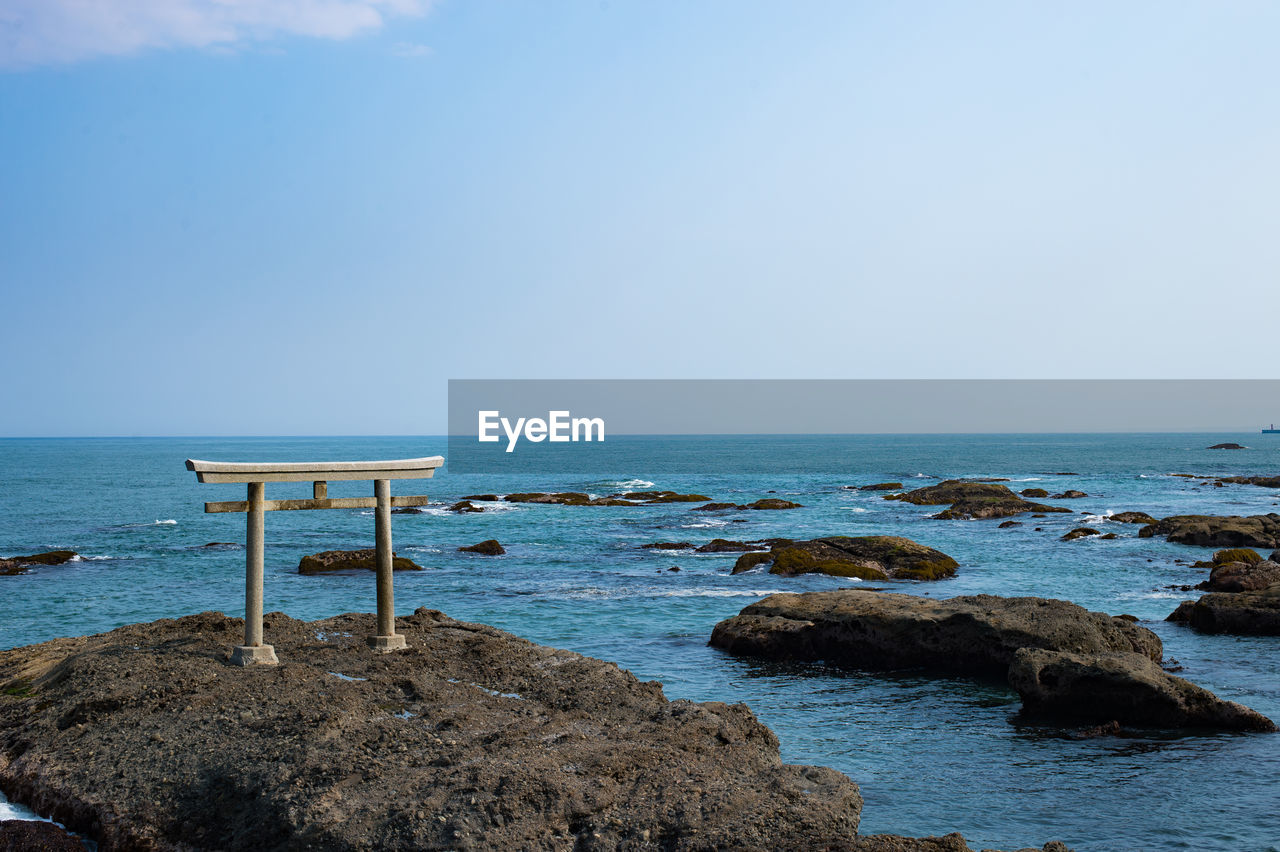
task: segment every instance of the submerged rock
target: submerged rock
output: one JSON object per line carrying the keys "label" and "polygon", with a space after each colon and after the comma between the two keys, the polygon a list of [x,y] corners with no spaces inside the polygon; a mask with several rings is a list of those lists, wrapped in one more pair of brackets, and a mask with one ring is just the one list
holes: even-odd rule
{"label": "submerged rock", "polygon": [[[333,550],[305,556],[300,561],[297,573],[309,575],[352,570],[362,570],[375,571],[377,567],[377,556],[376,549],[371,548],[351,551]],[[397,556],[393,552],[393,570],[422,570],[421,566],[409,559]]]}
{"label": "submerged rock", "polygon": [[1237,443],[1227,442],[1225,443],[1221,443],[1210,446],[1208,449],[1223,450],[1236,450],[1247,449],[1247,447]]}
{"label": "submerged rock", "polygon": [[276,613],[267,615],[267,635],[282,664],[243,668],[226,664],[229,648],[242,640],[243,622],[211,612],[0,652],[0,686],[24,682],[32,694],[19,698],[0,691],[0,784],[10,796],[94,837],[104,849],[253,850],[655,848],[674,850],[848,848],[855,840],[862,802],[852,780],[828,768],[783,764],[776,738],[744,705],[667,700],[656,682],[642,682],[610,663],[531,643],[490,627],[455,621],[438,612],[420,609],[396,623],[409,648],[390,654],[369,653],[362,638],[376,630],[374,616],[348,615],[307,623]]}
{"label": "submerged rock", "polygon": [[1185,515],[1168,517],[1143,527],[1139,532],[1139,537],[1166,536],[1169,542],[1210,547],[1258,547],[1267,548],[1280,547],[1280,514],[1270,513],[1265,515],[1237,516]]}
{"label": "submerged rock", "polygon": [[0,576],[23,574],[31,567],[46,565],[61,565],[79,556],[76,552],[68,550],[59,550],[25,556],[17,556],[6,558],[0,558]]}
{"label": "submerged rock", "polygon": [[502,555],[506,553],[505,548],[495,539],[490,539],[468,546],[462,546],[458,548],[458,551],[490,556]]}
{"label": "submerged rock", "polygon": [[790,543],[790,539],[773,538],[746,542],[717,538],[697,548],[697,553],[741,553],[759,551],[765,551],[780,544]]}
{"label": "submerged rock", "polygon": [[900,490],[904,487],[902,482],[883,482],[873,484],[857,486],[852,487],[863,491],[895,491]]}
{"label": "submerged rock", "polygon": [[1235,592],[1214,592],[1204,595],[1198,601],[1185,601],[1168,617],[1167,621],[1183,623],[1200,632],[1242,635],[1280,636],[1280,582],[1259,590]]}
{"label": "submerged rock", "polygon": [[1262,487],[1275,488],[1280,488],[1280,476],[1233,476],[1229,477],[1223,477],[1218,480],[1225,483],[1240,484],[1248,484]]}
{"label": "submerged rock", "polygon": [[928,486],[898,495],[886,495],[885,500],[899,500],[917,505],[932,505],[951,504],[949,508],[934,516],[940,519],[976,519],[1003,518],[1027,512],[1069,512],[1069,509],[1030,502],[1021,498],[1007,487],[991,481],[959,480],[948,480],[934,485]]}
{"label": "submerged rock", "polygon": [[768,553],[748,553],[738,559],[732,573],[738,574],[762,564],[771,563],[770,573],[785,575],[813,573],[877,580],[896,579],[935,580],[953,576],[959,564],[948,555],[903,537],[889,536],[873,536],[859,537],[833,536],[806,541],[784,540],[774,544]]}
{"label": "submerged rock", "polygon": [[1100,532],[1096,529],[1085,527],[1080,527],[1072,530],[1061,537],[1061,541],[1071,541],[1079,538],[1093,536],[1099,536]]}
{"label": "submerged rock", "polygon": [[655,542],[641,545],[641,549],[652,550],[676,550],[691,549],[695,546],[689,542]]}
{"label": "submerged rock", "polygon": [[912,595],[852,590],[772,595],[716,625],[709,644],[731,653],[775,659],[822,660],[834,665],[875,670],[922,668],[943,672],[1003,678],[1018,649],[1028,647],[1084,653],[1131,652],[1160,661],[1163,647],[1156,634],[1123,618],[1090,611],[1067,601],[1031,597],[1010,598],[982,595],[933,600]]}
{"label": "submerged rock", "polygon": [[1008,671],[1009,683],[1020,693],[1025,716],[1086,723],[1115,721],[1123,725],[1166,728],[1204,728],[1223,730],[1274,732],[1277,727],[1267,718],[1245,706],[1218,698],[1213,693],[1161,669],[1154,661],[1134,653],[1082,654],[1041,649],[1023,648],[1018,650]]}

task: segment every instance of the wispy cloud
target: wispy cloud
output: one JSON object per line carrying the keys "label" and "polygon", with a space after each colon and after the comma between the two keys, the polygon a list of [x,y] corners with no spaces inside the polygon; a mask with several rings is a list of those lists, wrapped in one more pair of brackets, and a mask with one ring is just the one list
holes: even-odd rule
{"label": "wispy cloud", "polygon": [[101,56],[126,55],[151,48],[230,47],[246,41],[264,41],[284,34],[339,39],[380,28],[388,17],[425,14],[431,0],[3,0],[0,4],[0,68],[15,68],[69,63]]}

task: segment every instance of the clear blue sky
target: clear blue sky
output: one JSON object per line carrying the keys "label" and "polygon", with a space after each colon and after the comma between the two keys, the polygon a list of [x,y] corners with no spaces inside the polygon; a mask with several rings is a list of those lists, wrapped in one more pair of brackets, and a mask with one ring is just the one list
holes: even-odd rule
{"label": "clear blue sky", "polygon": [[0,12],[0,435],[443,433],[447,378],[1276,378],[1280,281],[1280,4],[1269,2],[534,2],[247,0],[230,7],[207,0],[5,0]]}

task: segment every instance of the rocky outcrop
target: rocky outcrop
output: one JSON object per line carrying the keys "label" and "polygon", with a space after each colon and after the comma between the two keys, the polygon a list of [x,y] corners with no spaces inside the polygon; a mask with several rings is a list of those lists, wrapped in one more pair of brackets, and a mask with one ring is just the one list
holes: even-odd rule
{"label": "rocky outcrop", "polygon": [[1236,484],[1248,484],[1262,487],[1275,488],[1280,488],[1280,476],[1234,476],[1218,478],[1222,482]]}
{"label": "rocky outcrop", "polygon": [[484,512],[484,508],[475,506],[470,500],[461,500],[449,506],[448,510],[455,513],[480,513]]}
{"label": "rocky outcrop", "polygon": [[1003,529],[1021,526],[1023,522],[1011,520],[1001,522],[998,526],[998,528]]}
{"label": "rocky outcrop", "polygon": [[1236,450],[1247,449],[1247,447],[1237,443],[1227,442],[1213,445],[1208,447],[1208,449],[1219,450]]}
{"label": "rocky outcrop", "polygon": [[1209,567],[1211,572],[1208,580],[1198,584],[1197,588],[1221,592],[1259,591],[1280,581],[1280,565],[1271,559],[1263,560],[1259,554],[1249,549],[1228,549],[1217,551],[1210,562],[1198,562],[1195,567]]}
{"label": "rocky outcrop", "polygon": [[462,546],[458,548],[458,552],[464,552],[473,553],[481,555],[492,556],[502,555],[506,553],[505,549],[496,539],[490,539],[468,546]]}
{"label": "rocky outcrop", "polygon": [[1071,541],[1078,538],[1102,535],[1097,529],[1086,527],[1080,527],[1072,530],[1061,537],[1061,541]]}
{"label": "rocky outcrop", "polygon": [[631,506],[686,502],[704,502],[711,499],[703,495],[693,494],[682,494],[671,491],[649,491],[647,492],[626,492],[613,494],[603,497],[593,497],[583,492],[532,492],[508,494],[503,498],[506,502],[530,504],[545,504],[575,506]]}
{"label": "rocky outcrop", "polygon": [[1008,673],[1009,681],[1022,698],[1024,716],[1089,724],[1115,721],[1122,725],[1167,728],[1202,728],[1238,731],[1274,732],[1277,728],[1268,718],[1238,703],[1223,700],[1207,690],[1162,670],[1154,661],[1134,653],[1082,654],[1041,649],[1023,648],[1018,650]]}
{"label": "rocky outcrop", "polygon": [[[914,838],[897,835],[866,835],[857,837],[847,846],[839,846],[840,852],[975,852],[958,832],[939,837]],[[1051,841],[1038,849],[1024,848],[1014,852],[1071,852],[1070,848],[1058,841]],[[982,852],[999,852],[985,849]]]}
{"label": "rocky outcrop", "polygon": [[790,543],[790,539],[773,538],[747,542],[728,540],[717,538],[695,549],[700,553],[742,553],[760,551],[766,551],[779,544]]}
{"label": "rocky outcrop", "polygon": [[1280,514],[1272,513],[1265,515],[1239,516],[1182,515],[1169,517],[1143,527],[1139,532],[1139,537],[1166,536],[1170,542],[1209,547],[1254,547],[1269,548],[1280,547]]}
{"label": "rocky outcrop", "polygon": [[1034,498],[1046,498],[1050,495],[1047,490],[1040,488],[1026,488],[1021,491],[1020,494],[1025,497]]}
{"label": "rocky outcrop", "polygon": [[762,564],[770,564],[769,573],[784,575],[812,573],[877,580],[896,579],[935,580],[953,576],[959,564],[950,556],[906,538],[893,536],[873,536],[859,537],[833,536],[806,541],[784,540],[774,544],[767,553],[747,553],[738,559],[732,573],[738,574]]}
{"label": "rocky outcrop", "polygon": [[[376,549],[371,548],[351,551],[333,550],[305,556],[299,562],[298,573],[308,575],[357,570],[376,571],[377,559]],[[393,552],[393,570],[423,570],[421,566],[409,559],[397,556]]]}
{"label": "rocky outcrop", "polygon": [[745,504],[739,504],[720,502],[712,502],[702,506],[694,507],[694,511],[752,510],[780,510],[802,508],[802,504],[778,498],[762,498],[751,503]]}
{"label": "rocky outcrop", "polygon": [[497,494],[479,494],[477,495],[469,495],[462,498],[463,500],[468,501],[491,502],[495,502],[501,499]]}
{"label": "rocky outcrop", "polygon": [[1242,635],[1280,636],[1280,582],[1259,590],[1236,592],[1215,592],[1204,595],[1197,601],[1185,601],[1168,617],[1168,621],[1182,623],[1200,632]]}
{"label": "rocky outcrop", "polygon": [[31,567],[63,564],[77,557],[78,553],[68,550],[59,550],[24,556],[17,556],[6,558],[0,558],[0,576],[23,574]]}
{"label": "rocky outcrop", "polygon": [[1007,487],[996,482],[967,480],[948,480],[937,484],[917,489],[898,495],[886,495],[885,500],[899,500],[917,505],[932,505],[951,504],[949,508],[934,516],[940,519],[983,519],[1008,517],[1026,512],[1069,512],[1069,509],[1030,502],[1021,498]]}
{"label": "rocky outcrop", "polygon": [[1156,661],[1162,657],[1162,645],[1156,634],[1125,619],[1090,611],[1066,601],[1031,597],[1009,598],[983,595],[934,600],[910,595],[849,589],[836,591],[773,595],[742,610],[740,614],[716,624],[709,644],[734,654],[792,660],[822,660],[837,666],[876,670],[922,668],[945,673],[1003,678],[1017,650],[1026,647],[1094,654],[1113,652],[1137,653]]}
{"label": "rocky outcrop", "polygon": [[1076,499],[1088,497],[1088,494],[1084,492],[1076,490],[1067,490],[1060,493],[1052,495],[1051,499]]}
{"label": "rocky outcrop", "polygon": [[904,487],[902,482],[883,482],[873,484],[858,486],[853,486],[853,488],[863,491],[895,491],[900,490]]}
{"label": "rocky outcrop", "polygon": [[862,803],[856,785],[839,771],[782,763],[776,737],[743,705],[667,700],[656,682],[642,682],[612,664],[528,642],[488,626],[457,621],[422,608],[396,623],[409,648],[385,656],[368,652],[363,637],[376,631],[374,616],[349,615],[308,623],[268,613],[265,631],[282,663],[277,668],[228,666],[228,649],[242,640],[243,622],[213,613],[126,627],[104,634],[0,651],[0,686],[26,684],[23,698],[0,689],[0,785],[13,798],[92,836],[103,849],[209,850],[376,849],[846,849],[854,843]]}
{"label": "rocky outcrop", "polygon": [[680,550],[691,549],[695,546],[689,542],[655,542],[641,545],[641,549],[650,550]]}
{"label": "rocky outcrop", "polygon": [[1157,523],[1157,519],[1144,512],[1132,511],[1126,511],[1113,514],[1106,517],[1106,520],[1119,523],[1140,524],[1152,524]]}

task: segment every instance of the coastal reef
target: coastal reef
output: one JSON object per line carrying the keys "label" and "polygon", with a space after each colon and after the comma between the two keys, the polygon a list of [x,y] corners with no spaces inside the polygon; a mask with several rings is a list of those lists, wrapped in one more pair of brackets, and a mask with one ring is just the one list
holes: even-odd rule
{"label": "coastal reef", "polygon": [[[711,499],[705,495],[691,494],[682,494],[671,491],[620,492],[603,497],[592,497],[588,494],[580,492],[534,492],[506,494],[503,500],[513,503],[566,505],[567,506],[629,506],[689,502],[705,502]],[[481,495],[464,499],[478,499],[497,495]]]}
{"label": "coastal reef", "polygon": [[[377,554],[374,548],[349,551],[335,550],[322,552],[305,556],[300,561],[297,573],[310,575],[355,570],[375,571],[377,567]],[[423,570],[421,566],[407,558],[396,556],[393,552],[393,570]]]}
{"label": "coastal reef", "polygon": [[[1117,722],[1140,727],[1201,728],[1254,731],[1275,731],[1272,721],[1241,705],[1223,701],[1205,690],[1159,669],[1163,646],[1156,634],[1126,617],[1093,612],[1066,601],[1031,597],[1011,598],[983,595],[934,600],[909,595],[853,590],[772,595],[716,625],[709,644],[734,654],[782,660],[821,661],[833,666],[872,670],[921,669],[944,674],[1006,679],[1023,696],[1025,715],[1031,718],[1093,723]],[[1091,687],[1107,698],[1091,704],[1086,698]]]}
{"label": "coastal reef", "polygon": [[950,504],[948,508],[933,517],[941,519],[979,519],[1004,518],[1028,512],[1048,513],[1053,512],[1069,512],[1069,509],[1029,502],[997,482],[969,480],[947,480],[937,484],[920,488],[901,494],[885,495],[885,500],[899,500],[916,505],[937,505]]}
{"label": "coastal reef", "polygon": [[0,786],[7,795],[97,840],[101,852],[120,850],[450,849],[848,849],[854,842],[862,804],[857,786],[843,774],[826,768],[783,764],[776,737],[743,705],[667,700],[656,682],[643,682],[612,664],[536,644],[487,626],[460,622],[423,608],[396,624],[410,647],[393,654],[370,654],[363,637],[376,631],[373,615],[346,615],[309,623],[270,613],[265,627],[281,663],[274,667],[230,667],[227,651],[242,638],[243,622],[214,612],[126,627],[98,635],[0,651]]}
{"label": "coastal reef", "polygon": [[944,553],[906,538],[894,536],[867,536],[861,537],[831,536],[805,541],[778,540],[765,552],[749,552],[738,558],[731,573],[742,573],[763,564],[770,564],[769,573],[783,575],[815,573],[872,580],[902,579],[935,580],[953,576],[959,563]]}
{"label": "coastal reef", "polygon": [[778,498],[762,498],[751,503],[745,504],[738,504],[726,502],[712,502],[702,506],[694,507],[694,511],[752,510],[780,510],[802,508],[802,504]]}
{"label": "coastal reef", "polygon": [[1234,592],[1211,592],[1194,601],[1185,601],[1168,617],[1167,621],[1182,623],[1201,633],[1267,636],[1280,636],[1280,581],[1259,589]]}
{"label": "coastal reef", "polygon": [[0,558],[0,576],[23,574],[32,567],[44,565],[58,565],[63,564],[77,557],[78,553],[68,550],[59,550],[24,556],[17,556],[6,558]]}
{"label": "coastal reef", "polygon": [[1169,542],[1200,546],[1234,548],[1249,547],[1272,548],[1280,547],[1280,514],[1270,513],[1265,515],[1243,516],[1182,515],[1168,517],[1139,529],[1139,537],[1165,536]]}

